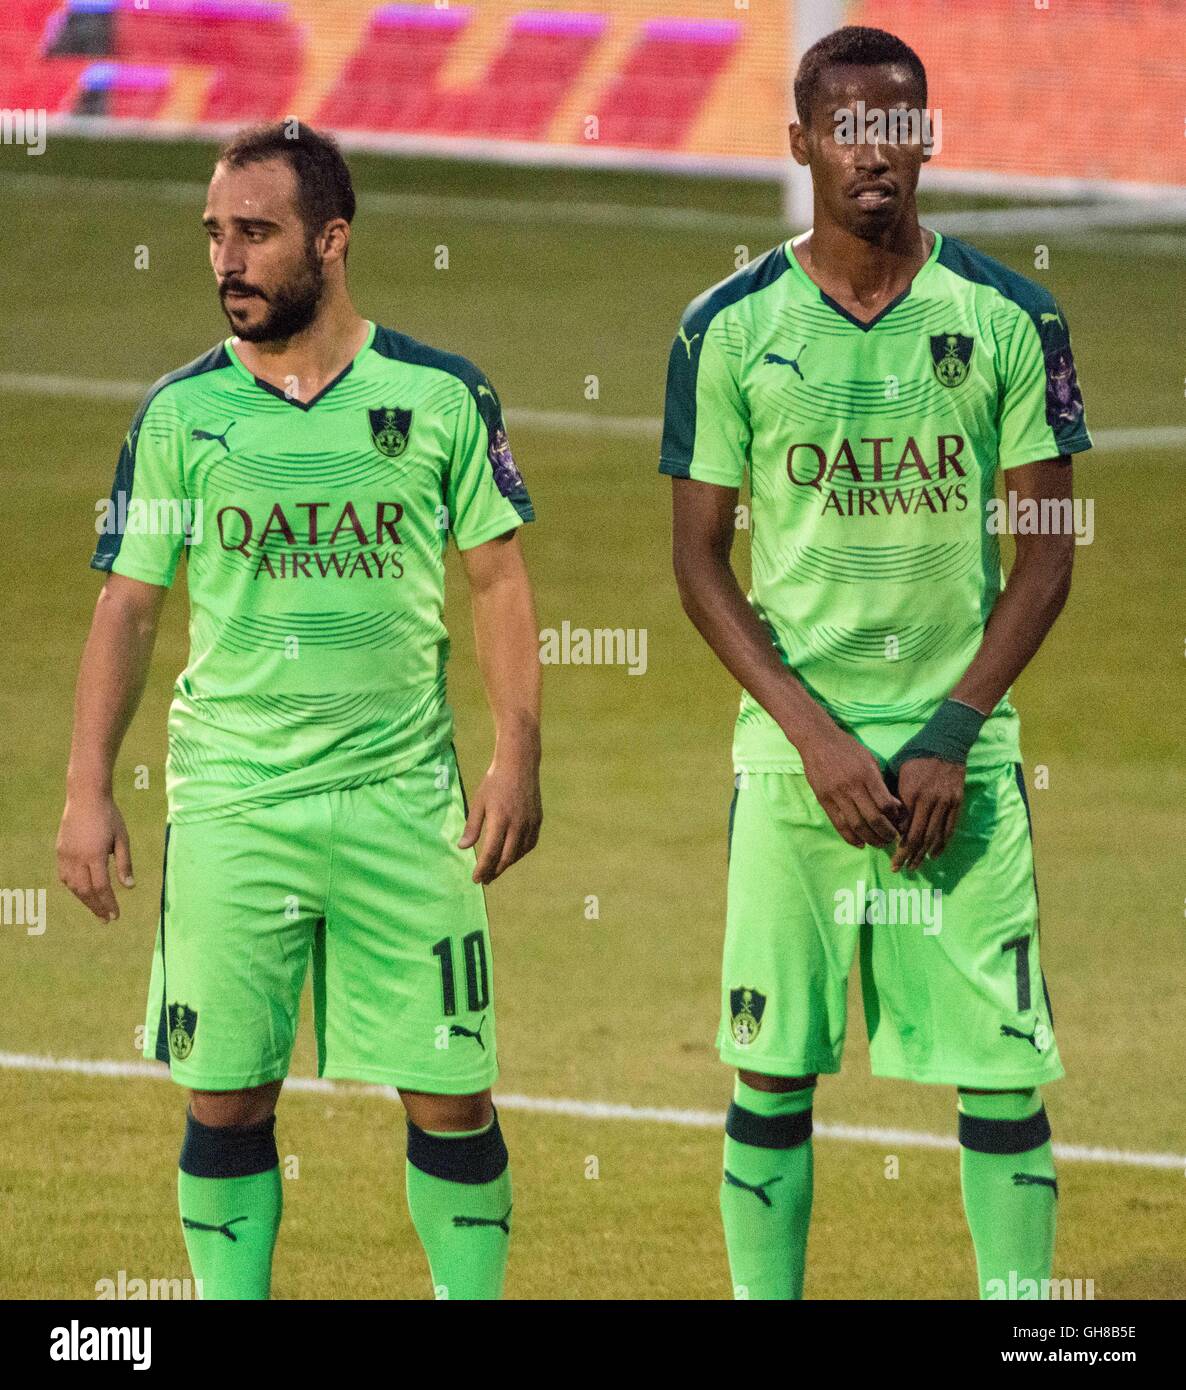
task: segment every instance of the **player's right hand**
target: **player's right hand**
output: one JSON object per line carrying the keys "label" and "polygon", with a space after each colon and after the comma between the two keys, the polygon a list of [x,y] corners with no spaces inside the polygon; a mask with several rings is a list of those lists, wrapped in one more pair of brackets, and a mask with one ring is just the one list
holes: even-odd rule
{"label": "player's right hand", "polygon": [[135,887],[129,837],[123,817],[112,797],[68,798],[59,830],[56,848],[59,879],[101,920],[108,922],[118,919],[120,913],[109,875],[109,859],[113,854],[120,881],[127,888]]}
{"label": "player's right hand", "polygon": [[886,847],[897,839],[906,811],[904,804],[888,790],[877,761],[867,749],[851,736],[838,729],[834,733],[805,742],[799,747],[806,776],[811,789],[837,831],[847,843],[855,847]]}

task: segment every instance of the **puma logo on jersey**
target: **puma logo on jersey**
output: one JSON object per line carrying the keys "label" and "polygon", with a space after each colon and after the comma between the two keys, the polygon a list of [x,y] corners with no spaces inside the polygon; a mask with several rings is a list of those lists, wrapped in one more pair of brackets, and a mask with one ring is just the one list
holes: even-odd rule
{"label": "puma logo on jersey", "polygon": [[221,1233],[233,1242],[237,1242],[237,1235],[229,1228],[233,1225],[248,1219],[246,1215],[228,1220],[220,1225],[215,1225],[204,1223],[182,1216],[183,1227],[187,1229],[215,1232]]}
{"label": "puma logo on jersey", "polygon": [[196,441],[215,441],[221,443],[229,454],[229,445],[225,437],[236,421],[231,421],[220,434],[194,428],[191,432],[191,440]]}
{"label": "puma logo on jersey", "polygon": [[1000,1036],[1005,1037],[1013,1037],[1029,1042],[1039,1053],[1043,1051],[1043,1043],[1039,1041],[1039,1034],[1045,1035],[1045,1027],[1041,1023],[1037,1023],[1032,1033],[1027,1034],[1007,1025],[1000,1025]]}
{"label": "puma logo on jersey", "polygon": [[723,1175],[726,1184],[753,1193],[765,1207],[773,1207],[773,1202],[764,1189],[783,1179],[780,1174],[753,1186],[740,1179],[725,1169]]}
{"label": "puma logo on jersey", "polygon": [[788,359],[774,352],[765,353],[764,360],[765,365],[786,365],[791,367],[801,380],[806,380],[797,360],[802,354],[807,345],[805,344],[801,349],[796,359]]}
{"label": "puma logo on jersey", "polygon": [[449,1029],[449,1037],[469,1037],[476,1041],[483,1052],[485,1051],[485,1045],[480,1035],[485,1022],[485,1015],[483,1015],[475,1032],[459,1024],[452,1024]]}
{"label": "puma logo on jersey", "polygon": [[1040,323],[1047,323],[1049,322],[1059,324],[1061,327],[1062,321],[1060,315],[1056,312],[1043,312],[1040,316]]}
{"label": "puma logo on jersey", "polygon": [[492,400],[495,399],[493,391],[484,385],[479,383],[477,387],[477,395],[480,397],[484,395],[490,397]]}
{"label": "puma logo on jersey", "polygon": [[459,1215],[452,1216],[452,1225],[457,1228],[486,1227],[496,1227],[509,1236],[509,1220],[514,1206],[510,1206],[502,1218],[488,1218]]}
{"label": "puma logo on jersey", "polygon": [[1012,1181],[1015,1186],[1040,1185],[1050,1187],[1053,1191],[1056,1199],[1058,1195],[1058,1187],[1056,1178],[1019,1172],[1012,1174]]}
{"label": "puma logo on jersey", "polygon": [[690,362],[692,351],[692,345],[697,339],[701,337],[700,333],[693,335],[691,339],[687,337],[683,326],[681,325],[678,332],[678,338],[684,345]]}

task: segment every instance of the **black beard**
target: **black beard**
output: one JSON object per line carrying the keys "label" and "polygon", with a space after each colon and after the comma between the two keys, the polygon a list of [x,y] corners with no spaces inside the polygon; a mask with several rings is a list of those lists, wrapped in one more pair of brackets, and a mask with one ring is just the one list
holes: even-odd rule
{"label": "black beard", "polygon": [[275,291],[265,303],[268,308],[258,324],[237,329],[226,308],[225,297],[220,299],[233,331],[242,341],[253,342],[283,341],[308,328],[315,319],[324,290],[324,277],[319,260],[309,246],[306,257],[306,275],[294,285],[285,286]]}

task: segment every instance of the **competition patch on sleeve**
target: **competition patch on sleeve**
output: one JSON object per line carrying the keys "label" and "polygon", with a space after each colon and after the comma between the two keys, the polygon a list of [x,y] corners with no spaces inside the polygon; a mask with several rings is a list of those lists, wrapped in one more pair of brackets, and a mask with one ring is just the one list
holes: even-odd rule
{"label": "competition patch on sleeve", "polygon": [[1072,353],[1069,346],[1063,345],[1048,351],[1045,356],[1046,380],[1046,423],[1055,429],[1077,424],[1083,416],[1084,406],[1077,380]]}
{"label": "competition patch on sleeve", "polygon": [[514,492],[523,487],[523,480],[516,466],[505,430],[499,425],[493,431],[488,451],[488,456],[492,467],[496,485],[503,496],[508,498]]}

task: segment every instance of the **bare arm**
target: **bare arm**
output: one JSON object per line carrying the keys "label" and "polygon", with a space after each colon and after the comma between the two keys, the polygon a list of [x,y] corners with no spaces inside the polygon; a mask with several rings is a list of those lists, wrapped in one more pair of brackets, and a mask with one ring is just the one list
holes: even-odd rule
{"label": "bare arm", "polygon": [[113,853],[121,882],[127,887],[134,886],[128,832],[113,797],[112,776],[117,753],[144,690],[166,588],[111,574],[100,594],[81,661],[76,690],[74,726],[67,776],[67,798],[57,841],[58,878],[100,919],[113,922],[120,914],[110,880],[108,860]]}
{"label": "bare arm", "polygon": [[[1065,604],[1070,589],[1075,543],[1074,533],[1049,535],[1016,535],[1016,556],[1005,587],[989,617],[980,649],[949,697],[969,705],[982,714],[989,715],[1038,650]],[[898,791],[909,812],[909,825],[894,856],[893,867],[917,868],[926,854],[941,854],[955,830],[963,800],[965,767],[935,758],[915,758],[902,765]],[[1022,499],[1071,499],[1074,473],[1068,456],[1012,468],[1006,475],[1007,487]]]}
{"label": "bare arm", "polygon": [[850,845],[886,845],[896,837],[896,819],[903,809],[888,790],[874,756],[833,722],[779,657],[763,625],[747,601],[730,564],[737,490],[677,477],[673,481],[673,564],[683,607],[697,629],[728,670],[776,722],[801,755],[809,784],[838,832]]}
{"label": "bare arm", "polygon": [[461,552],[470,588],[478,660],[495,726],[494,757],[472,800],[460,847],[468,848],[484,837],[473,877],[475,882],[490,883],[535,846],[543,818],[539,783],[541,682],[537,617],[518,534],[513,532]]}

